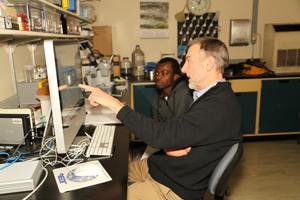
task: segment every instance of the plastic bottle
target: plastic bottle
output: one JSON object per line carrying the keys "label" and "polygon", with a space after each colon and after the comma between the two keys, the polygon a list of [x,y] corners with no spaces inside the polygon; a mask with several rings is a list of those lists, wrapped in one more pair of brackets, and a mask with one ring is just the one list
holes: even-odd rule
{"label": "plastic bottle", "polygon": [[144,77],[144,65],[145,63],[144,58],[144,54],[139,45],[136,45],[135,49],[132,53],[132,58],[133,70],[134,76],[138,79],[140,79]]}

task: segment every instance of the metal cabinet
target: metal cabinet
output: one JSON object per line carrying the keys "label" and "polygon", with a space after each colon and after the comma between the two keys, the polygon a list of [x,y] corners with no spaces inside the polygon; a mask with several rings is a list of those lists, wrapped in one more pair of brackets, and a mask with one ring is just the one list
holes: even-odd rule
{"label": "metal cabinet", "polygon": [[242,113],[242,133],[245,135],[251,134],[255,134],[255,129],[256,123],[255,125],[256,117],[257,97],[257,92],[239,92],[235,93],[240,104]]}
{"label": "metal cabinet", "polygon": [[261,104],[260,109],[260,118],[259,133],[279,133],[296,132],[300,132],[300,78],[296,79],[291,79],[269,80],[262,80]]}

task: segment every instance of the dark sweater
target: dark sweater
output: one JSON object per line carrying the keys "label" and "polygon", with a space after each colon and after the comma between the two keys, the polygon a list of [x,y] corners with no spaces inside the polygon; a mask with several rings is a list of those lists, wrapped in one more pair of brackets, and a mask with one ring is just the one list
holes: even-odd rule
{"label": "dark sweater", "polygon": [[172,157],[168,156],[162,151],[157,152],[149,157],[148,162],[149,172],[152,178],[164,185],[170,188],[183,199],[190,200],[200,199],[207,188],[209,178],[213,170],[226,151],[235,143],[241,141],[240,129],[241,127],[241,117],[240,108],[236,98],[229,84],[225,82],[220,82],[210,89],[193,103],[189,110],[178,117],[166,122],[158,122],[152,119],[146,117],[134,111],[127,106],[123,107],[119,112],[117,116],[129,130],[146,143],[154,147],[163,149],[166,148],[181,148],[191,146],[192,150],[185,156],[179,157]]}
{"label": "dark sweater", "polygon": [[152,115],[153,119],[155,119],[159,121],[165,121],[174,117],[176,117],[187,111],[189,107],[193,100],[192,93],[190,89],[189,89],[186,81],[180,79],[173,88],[170,95],[168,96],[168,100],[165,99],[165,96],[158,92],[154,95],[152,103]]}

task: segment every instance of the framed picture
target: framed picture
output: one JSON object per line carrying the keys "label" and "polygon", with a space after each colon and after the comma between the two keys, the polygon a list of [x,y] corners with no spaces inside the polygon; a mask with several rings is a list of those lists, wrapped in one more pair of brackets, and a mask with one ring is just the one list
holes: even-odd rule
{"label": "framed picture", "polygon": [[140,37],[143,38],[168,38],[169,36],[169,0],[140,0]]}
{"label": "framed picture", "polygon": [[230,46],[248,46],[250,42],[251,34],[251,24],[249,19],[233,19],[235,20],[230,20]]}

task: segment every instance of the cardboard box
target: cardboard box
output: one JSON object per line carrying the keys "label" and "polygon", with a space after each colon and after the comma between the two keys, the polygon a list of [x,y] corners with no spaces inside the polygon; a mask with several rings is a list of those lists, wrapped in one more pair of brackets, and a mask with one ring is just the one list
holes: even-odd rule
{"label": "cardboard box", "polygon": [[109,56],[113,54],[112,49],[112,31],[111,26],[94,26],[92,28],[94,32],[94,36],[92,41],[93,43],[93,49],[96,50],[100,51],[100,53],[106,55],[104,56]]}

